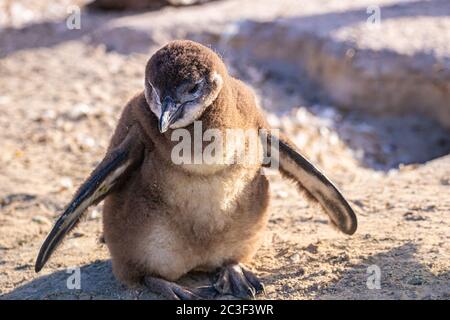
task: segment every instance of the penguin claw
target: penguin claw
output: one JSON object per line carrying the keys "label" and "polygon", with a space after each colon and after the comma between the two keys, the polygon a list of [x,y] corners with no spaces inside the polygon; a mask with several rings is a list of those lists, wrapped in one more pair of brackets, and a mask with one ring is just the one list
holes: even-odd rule
{"label": "penguin claw", "polygon": [[203,298],[204,299],[215,299],[218,297],[219,293],[214,286],[210,285],[212,286],[204,286],[196,288],[192,290],[195,294]]}
{"label": "penguin claw", "polygon": [[199,300],[203,299],[202,297],[193,291],[177,284],[160,278],[147,276],[144,280],[145,285],[151,292],[156,294],[166,299],[173,300]]}
{"label": "penguin claw", "polygon": [[265,293],[264,285],[260,281],[253,273],[243,268],[238,264],[233,264],[225,267],[221,270],[218,278],[214,285],[214,287],[220,294],[225,295],[231,295],[237,298],[244,299],[255,299],[258,294]]}
{"label": "penguin claw", "polygon": [[256,295],[260,294],[264,294],[265,295],[266,293],[264,285],[254,273],[244,268],[242,268],[243,273],[245,276],[247,280],[253,287],[255,289]]}
{"label": "penguin claw", "polygon": [[152,292],[166,299],[173,300],[187,300],[220,299],[220,296],[232,296],[241,299],[255,299],[258,294],[265,294],[265,290],[264,286],[254,273],[243,268],[238,264],[232,264],[222,268],[216,281],[212,286],[206,286],[190,289],[169,281],[160,278],[148,276],[144,278],[144,282],[147,288]]}
{"label": "penguin claw", "polygon": [[178,300],[203,300],[203,298],[192,291],[186,288],[176,285],[172,289],[172,290],[178,298]]}

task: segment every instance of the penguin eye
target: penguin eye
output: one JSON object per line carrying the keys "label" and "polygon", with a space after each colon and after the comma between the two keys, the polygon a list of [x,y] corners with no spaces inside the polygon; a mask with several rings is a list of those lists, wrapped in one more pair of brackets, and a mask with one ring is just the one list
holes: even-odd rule
{"label": "penguin eye", "polygon": [[195,85],[193,85],[195,86],[191,88],[188,92],[189,94],[193,94],[199,89],[199,85],[197,84]]}
{"label": "penguin eye", "polygon": [[193,101],[201,96],[201,92],[204,85],[204,81],[203,79],[194,83],[186,83],[177,88],[176,92],[178,97],[181,102]]}
{"label": "penguin eye", "polygon": [[200,83],[197,83],[186,92],[191,95],[192,95],[196,93],[199,89],[200,87]]}

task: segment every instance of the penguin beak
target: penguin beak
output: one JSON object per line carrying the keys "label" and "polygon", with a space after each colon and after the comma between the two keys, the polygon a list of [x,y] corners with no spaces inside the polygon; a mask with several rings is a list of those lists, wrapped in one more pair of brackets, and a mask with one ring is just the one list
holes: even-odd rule
{"label": "penguin beak", "polygon": [[162,134],[163,133],[167,131],[170,125],[178,119],[182,109],[181,106],[176,104],[174,100],[174,99],[169,96],[167,96],[163,99],[162,104],[162,108],[161,115],[159,121],[159,130]]}

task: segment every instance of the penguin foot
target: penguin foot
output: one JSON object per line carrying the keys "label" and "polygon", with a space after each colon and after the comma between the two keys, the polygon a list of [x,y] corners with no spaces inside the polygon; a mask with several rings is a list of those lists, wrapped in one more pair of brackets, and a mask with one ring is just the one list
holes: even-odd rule
{"label": "penguin foot", "polygon": [[189,289],[172,282],[160,278],[148,276],[144,278],[144,283],[149,290],[153,293],[157,294],[167,299],[172,300],[197,300],[204,299],[200,295]]}
{"label": "penguin foot", "polygon": [[238,298],[245,299],[254,299],[256,295],[261,293],[265,293],[264,285],[260,281],[253,273],[243,268],[238,264],[233,264],[224,267],[220,272],[217,280],[214,284],[214,288],[222,295],[231,295]]}

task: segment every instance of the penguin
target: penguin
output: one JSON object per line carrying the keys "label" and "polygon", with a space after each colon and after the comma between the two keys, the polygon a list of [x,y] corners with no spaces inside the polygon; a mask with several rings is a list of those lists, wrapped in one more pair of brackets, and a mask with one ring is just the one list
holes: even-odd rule
{"label": "penguin", "polygon": [[[214,51],[198,43],[187,40],[176,40],[159,49],[149,60],[145,69],[144,90],[132,98],[124,108],[104,158],[78,190],[44,241],[36,260],[35,271],[39,272],[67,233],[74,228],[87,208],[104,200],[103,213],[103,225],[104,237],[111,256],[113,273],[119,281],[131,287],[145,285],[154,293],[169,299],[199,299],[230,295],[244,299],[251,299],[264,291],[264,286],[253,272],[243,266],[252,259],[259,246],[269,218],[269,183],[264,173],[265,167],[274,164],[284,177],[295,182],[299,191],[305,192],[312,201],[318,202],[327,214],[332,225],[349,236],[357,230],[357,217],[341,193],[328,178],[303,156],[293,143],[284,135],[271,130],[255,100],[253,92],[242,82],[229,74],[223,61]],[[236,161],[236,149],[226,148],[217,162],[195,161],[195,155],[206,151],[210,142],[203,140],[195,146],[196,140],[188,140],[182,152],[178,152],[181,136],[191,137],[198,134],[199,124],[202,136],[215,129],[217,140],[223,133],[225,144],[236,140],[228,139],[226,133],[235,130],[253,130],[267,133],[257,149],[250,148],[247,140],[239,142],[245,151],[263,152],[270,161]],[[176,283],[177,279],[194,270],[216,272],[217,278],[211,286],[200,288],[187,288]],[[179,155],[183,153],[189,161],[179,162]]]}

